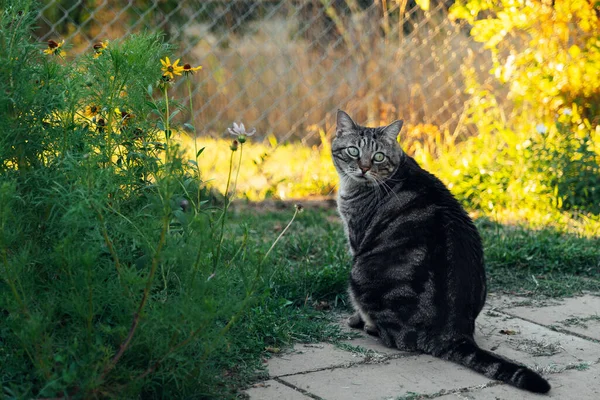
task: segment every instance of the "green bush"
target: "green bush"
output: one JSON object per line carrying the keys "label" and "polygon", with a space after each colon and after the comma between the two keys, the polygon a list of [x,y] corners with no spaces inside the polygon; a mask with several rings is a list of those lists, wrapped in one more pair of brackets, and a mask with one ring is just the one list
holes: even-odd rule
{"label": "green bush", "polygon": [[600,129],[597,118],[600,101],[600,54],[597,5],[585,0],[570,0],[553,3],[543,2],[506,2],[468,0],[455,2],[451,9],[451,16],[469,21],[472,25],[471,35],[489,50],[494,66],[490,72],[498,84],[507,90],[507,96],[512,102],[511,107],[500,107],[494,90],[477,80],[475,70],[467,59],[464,69],[468,93],[471,97],[467,105],[465,122],[476,127],[478,134],[443,154],[435,162],[425,154],[417,154],[421,159],[430,164],[465,202],[469,207],[486,211],[501,209],[555,209],[600,213]]}
{"label": "green bush", "polygon": [[[63,42],[34,43],[29,36],[37,10],[27,1],[2,1],[0,11],[0,398],[64,397],[73,398],[139,397],[148,398],[221,398],[233,396],[231,381],[260,366],[260,354],[267,343],[284,342],[293,336],[290,328],[282,329],[282,321],[302,311],[282,308],[280,299],[267,298],[269,270],[264,262],[265,252],[247,251],[246,241],[224,233],[229,198],[226,194],[224,210],[209,204],[203,190],[196,161],[202,150],[195,149],[196,162],[184,160],[178,144],[170,135],[175,116],[184,108],[169,97],[170,76],[166,57],[171,50],[158,35],[135,35],[122,42],[97,44],[93,53],[72,60],[66,56]],[[265,319],[278,322],[263,326]]]}

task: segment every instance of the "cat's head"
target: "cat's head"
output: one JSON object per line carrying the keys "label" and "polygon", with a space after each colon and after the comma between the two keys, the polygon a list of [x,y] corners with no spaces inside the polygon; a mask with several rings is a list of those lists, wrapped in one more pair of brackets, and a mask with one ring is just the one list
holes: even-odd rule
{"label": "cat's head", "polygon": [[353,121],[349,115],[342,110],[338,110],[337,119],[336,137],[332,140],[332,155],[335,166],[341,178],[348,178],[350,182],[377,185],[392,176],[403,158],[403,153],[397,139],[404,121],[398,120],[386,126],[373,128],[360,126]]}

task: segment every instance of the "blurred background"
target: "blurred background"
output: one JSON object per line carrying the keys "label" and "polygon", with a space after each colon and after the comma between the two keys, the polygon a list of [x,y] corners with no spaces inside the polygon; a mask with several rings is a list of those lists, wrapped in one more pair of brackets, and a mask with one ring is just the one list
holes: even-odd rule
{"label": "blurred background", "polygon": [[115,41],[139,31],[162,31],[166,41],[176,45],[172,58],[204,69],[195,75],[194,115],[181,114],[181,123],[194,121],[201,145],[214,150],[205,152],[200,160],[206,177],[222,183],[227,168],[218,164],[228,149],[226,128],[236,121],[257,129],[253,147],[249,145],[238,189],[249,199],[327,196],[335,193],[336,176],[329,158],[328,143],[334,130],[335,111],[341,107],[363,125],[387,124],[398,117],[406,121],[400,140],[406,151],[439,176],[472,209],[520,208],[523,202],[550,204],[552,208],[598,211],[600,200],[598,106],[600,96],[599,5],[589,0],[495,2],[467,0],[275,0],[183,1],[161,0],[46,0],[41,10],[36,34],[40,41],[65,39],[73,54],[89,52],[96,42]]}
{"label": "blurred background", "polygon": [[400,116],[411,124],[424,123],[459,134],[467,129],[459,126],[467,97],[461,68],[468,61],[484,74],[492,67],[489,57],[482,56],[482,45],[471,39],[465,21],[452,22],[448,17],[448,8],[453,1],[432,0],[426,12],[413,0],[299,0],[159,1],[137,0],[133,1],[49,0],[41,12],[37,34],[40,40],[63,38],[81,52],[88,50],[98,41],[119,39],[132,32],[162,30],[170,43],[178,44],[177,57],[193,65],[203,65],[196,90],[196,122],[204,135],[221,136],[231,121],[243,121],[264,136],[271,134],[279,141],[298,140],[311,144],[319,140],[315,126],[322,126],[331,131],[332,117],[339,106],[345,108],[359,121],[372,124],[387,123]]}

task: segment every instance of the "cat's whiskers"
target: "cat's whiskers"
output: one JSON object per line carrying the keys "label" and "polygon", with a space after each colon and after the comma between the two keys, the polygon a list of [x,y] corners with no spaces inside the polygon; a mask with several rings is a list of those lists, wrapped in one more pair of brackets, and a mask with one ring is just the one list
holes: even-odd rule
{"label": "cat's whiskers", "polygon": [[379,185],[383,187],[386,192],[387,195],[393,194],[399,201],[399,198],[397,194],[393,189],[393,188],[386,182],[391,180],[392,179],[387,179],[387,180],[378,176],[375,176],[378,181]]}

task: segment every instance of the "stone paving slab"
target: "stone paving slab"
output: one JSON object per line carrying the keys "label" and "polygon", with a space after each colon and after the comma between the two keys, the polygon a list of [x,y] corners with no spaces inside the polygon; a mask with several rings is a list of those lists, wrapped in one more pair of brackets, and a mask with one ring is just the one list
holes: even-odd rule
{"label": "stone paving slab", "polygon": [[357,346],[366,350],[370,350],[375,352],[380,355],[389,356],[405,356],[413,353],[403,352],[396,349],[387,347],[381,343],[381,341],[376,337],[369,336],[365,334],[365,336],[358,338],[341,342],[352,346]]}
{"label": "stone paving slab", "polygon": [[517,296],[511,296],[503,294],[495,294],[493,293],[488,295],[486,302],[486,308],[493,308],[502,310],[513,307],[529,306],[532,307],[541,307],[553,305],[561,305],[561,299],[546,298],[536,299],[536,298]]}
{"label": "stone paving slab", "polygon": [[558,332],[542,326],[514,317],[484,309],[476,322],[476,329],[475,338],[480,347],[498,354],[542,372],[557,372],[581,363],[594,363],[600,360],[600,344],[564,333]]}
{"label": "stone paving slab", "polygon": [[260,383],[249,389],[246,392],[251,399],[270,400],[308,400],[312,398],[307,396],[298,391],[274,380],[268,380],[268,381]]}
{"label": "stone paving slab", "polygon": [[322,398],[329,400],[369,400],[392,399],[413,393],[433,394],[445,389],[458,389],[464,387],[489,383],[489,379],[465,368],[446,361],[436,359],[426,355],[420,355],[389,360],[385,363],[355,365],[351,367],[286,376],[281,379],[295,386]]}
{"label": "stone paving slab", "polygon": [[302,344],[296,345],[291,351],[275,357],[267,361],[267,366],[270,376],[275,377],[307,371],[311,371],[356,363],[364,360],[364,356],[360,354],[346,351],[336,348],[334,345],[326,343],[321,343],[317,344]]}
{"label": "stone paving slab", "polygon": [[558,374],[554,374],[549,377],[549,381],[552,386],[551,391],[545,395],[536,394],[523,391],[507,385],[498,385],[481,389],[474,389],[463,392],[437,397],[436,400],[532,400],[536,399],[561,400],[596,400],[600,399],[600,367],[596,365],[584,371],[571,370]]}
{"label": "stone paving slab", "polygon": [[548,326],[552,325],[563,330],[576,333],[596,340],[600,340],[600,297],[596,296],[587,295],[577,298],[568,298],[556,303],[544,304],[540,305],[511,307],[505,309],[504,311],[512,315],[529,320]]}
{"label": "stone paving slab", "polygon": [[[404,396],[426,395],[430,398],[449,400],[505,400],[534,399],[542,397],[493,381],[464,367],[428,356],[386,348],[374,337],[364,334],[352,339],[350,334],[345,343],[373,351],[376,355],[340,349],[330,344],[296,345],[293,350],[270,360],[267,366],[271,377],[280,378],[264,382],[264,387],[255,387],[247,391],[251,400],[269,400],[319,398],[327,400],[380,399],[395,399]],[[478,319],[475,338],[481,347],[537,370],[549,380],[554,389],[545,398],[560,400],[600,399],[600,344],[592,339],[600,329],[598,314],[600,310],[600,297],[588,296],[558,301],[490,296],[490,301]],[[554,325],[564,330],[559,332],[552,329]],[[599,329],[590,333],[597,325]],[[573,332],[586,337],[575,336]]]}

